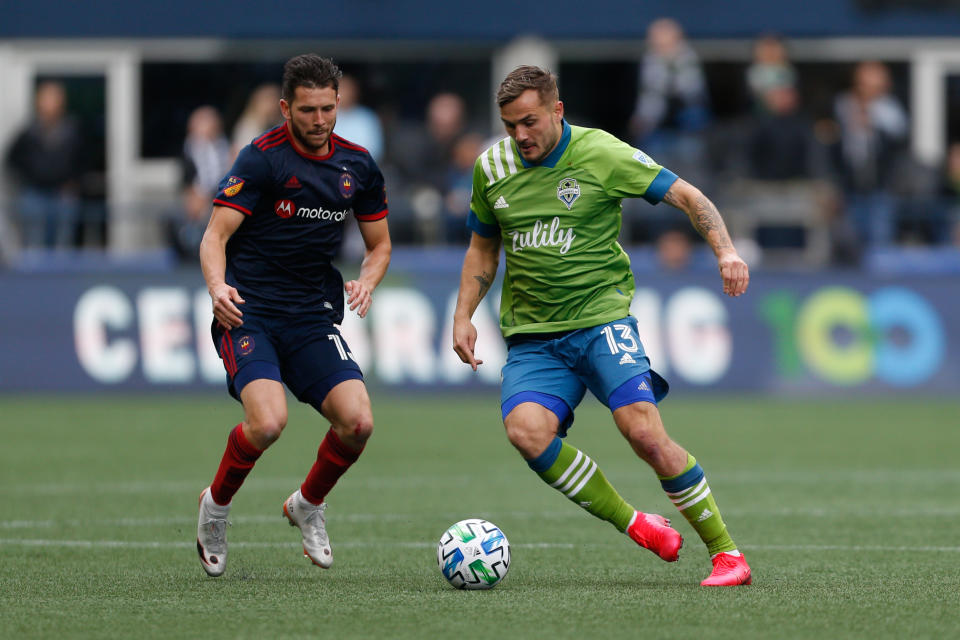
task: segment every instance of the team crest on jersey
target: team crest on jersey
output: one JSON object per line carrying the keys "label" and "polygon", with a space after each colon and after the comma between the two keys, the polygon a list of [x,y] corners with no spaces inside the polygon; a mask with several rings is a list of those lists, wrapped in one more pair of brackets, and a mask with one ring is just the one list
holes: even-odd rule
{"label": "team crest on jersey", "polygon": [[275,201],[274,207],[276,214],[280,217],[285,219],[293,216],[295,211],[295,206],[293,201],[286,199]]}
{"label": "team crest on jersey", "polygon": [[224,189],[225,196],[230,197],[234,196],[240,192],[244,185],[244,180],[235,176],[230,176]]}
{"label": "team crest on jersey", "polygon": [[576,179],[568,177],[563,179],[558,183],[557,192],[557,196],[566,206],[569,211],[575,202],[580,196],[580,188]]}
{"label": "team crest on jersey", "polygon": [[632,157],[639,162],[643,164],[649,168],[653,168],[656,164],[654,160],[649,156],[642,151],[638,150]]}
{"label": "team crest on jersey", "polygon": [[354,183],[354,178],[348,173],[346,172],[341,174],[339,182],[339,191],[344,198],[348,198],[352,197],[355,188]]}
{"label": "team crest on jersey", "polygon": [[248,336],[244,336],[239,339],[237,343],[240,355],[245,356],[249,355],[253,351],[255,347],[255,343],[252,337]]}

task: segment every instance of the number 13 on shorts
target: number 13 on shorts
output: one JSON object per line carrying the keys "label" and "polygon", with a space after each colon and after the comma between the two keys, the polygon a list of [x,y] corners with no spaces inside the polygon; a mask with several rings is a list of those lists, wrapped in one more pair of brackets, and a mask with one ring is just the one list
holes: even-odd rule
{"label": "number 13 on shorts", "polygon": [[631,325],[617,323],[604,326],[601,332],[605,337],[611,354],[618,354],[621,350],[630,353],[637,353],[639,350],[639,340],[633,336]]}

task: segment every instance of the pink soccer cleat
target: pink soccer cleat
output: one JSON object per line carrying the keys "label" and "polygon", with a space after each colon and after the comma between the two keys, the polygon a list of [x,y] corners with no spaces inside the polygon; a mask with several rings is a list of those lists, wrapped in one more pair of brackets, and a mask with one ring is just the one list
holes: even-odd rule
{"label": "pink soccer cleat", "polygon": [[626,530],[628,536],[641,546],[652,551],[668,563],[678,560],[678,554],[683,542],[681,534],[670,526],[670,521],[658,514],[649,514],[637,511],[631,523]]}
{"label": "pink soccer cleat", "polygon": [[701,586],[729,586],[750,585],[752,580],[751,571],[743,555],[734,555],[730,553],[722,552],[712,557],[713,570],[710,576],[701,582]]}

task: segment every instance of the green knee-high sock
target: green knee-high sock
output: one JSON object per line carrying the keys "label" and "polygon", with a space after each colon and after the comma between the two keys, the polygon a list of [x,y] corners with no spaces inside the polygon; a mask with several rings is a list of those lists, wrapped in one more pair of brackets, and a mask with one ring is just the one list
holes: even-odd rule
{"label": "green knee-high sock", "polygon": [[688,453],[687,465],[681,473],[674,476],[658,476],[665,492],[681,513],[696,531],[706,545],[711,556],[721,552],[735,551],[736,547],[727,530],[702,469],[693,456]]}
{"label": "green knee-high sock", "polygon": [[618,493],[607,480],[596,464],[591,458],[574,447],[565,443],[559,438],[555,438],[542,455],[527,461],[529,466],[548,484],[593,515],[612,524],[622,532],[627,529],[635,511]]}

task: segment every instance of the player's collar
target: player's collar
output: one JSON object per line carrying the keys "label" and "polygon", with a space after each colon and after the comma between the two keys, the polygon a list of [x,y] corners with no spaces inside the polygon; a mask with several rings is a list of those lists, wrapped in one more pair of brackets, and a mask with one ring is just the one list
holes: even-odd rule
{"label": "player's collar", "polygon": [[563,128],[561,137],[556,147],[540,162],[532,163],[525,160],[522,155],[518,153],[523,167],[528,168],[539,166],[550,168],[554,168],[570,142],[572,131],[570,126],[565,119],[562,119]]}

